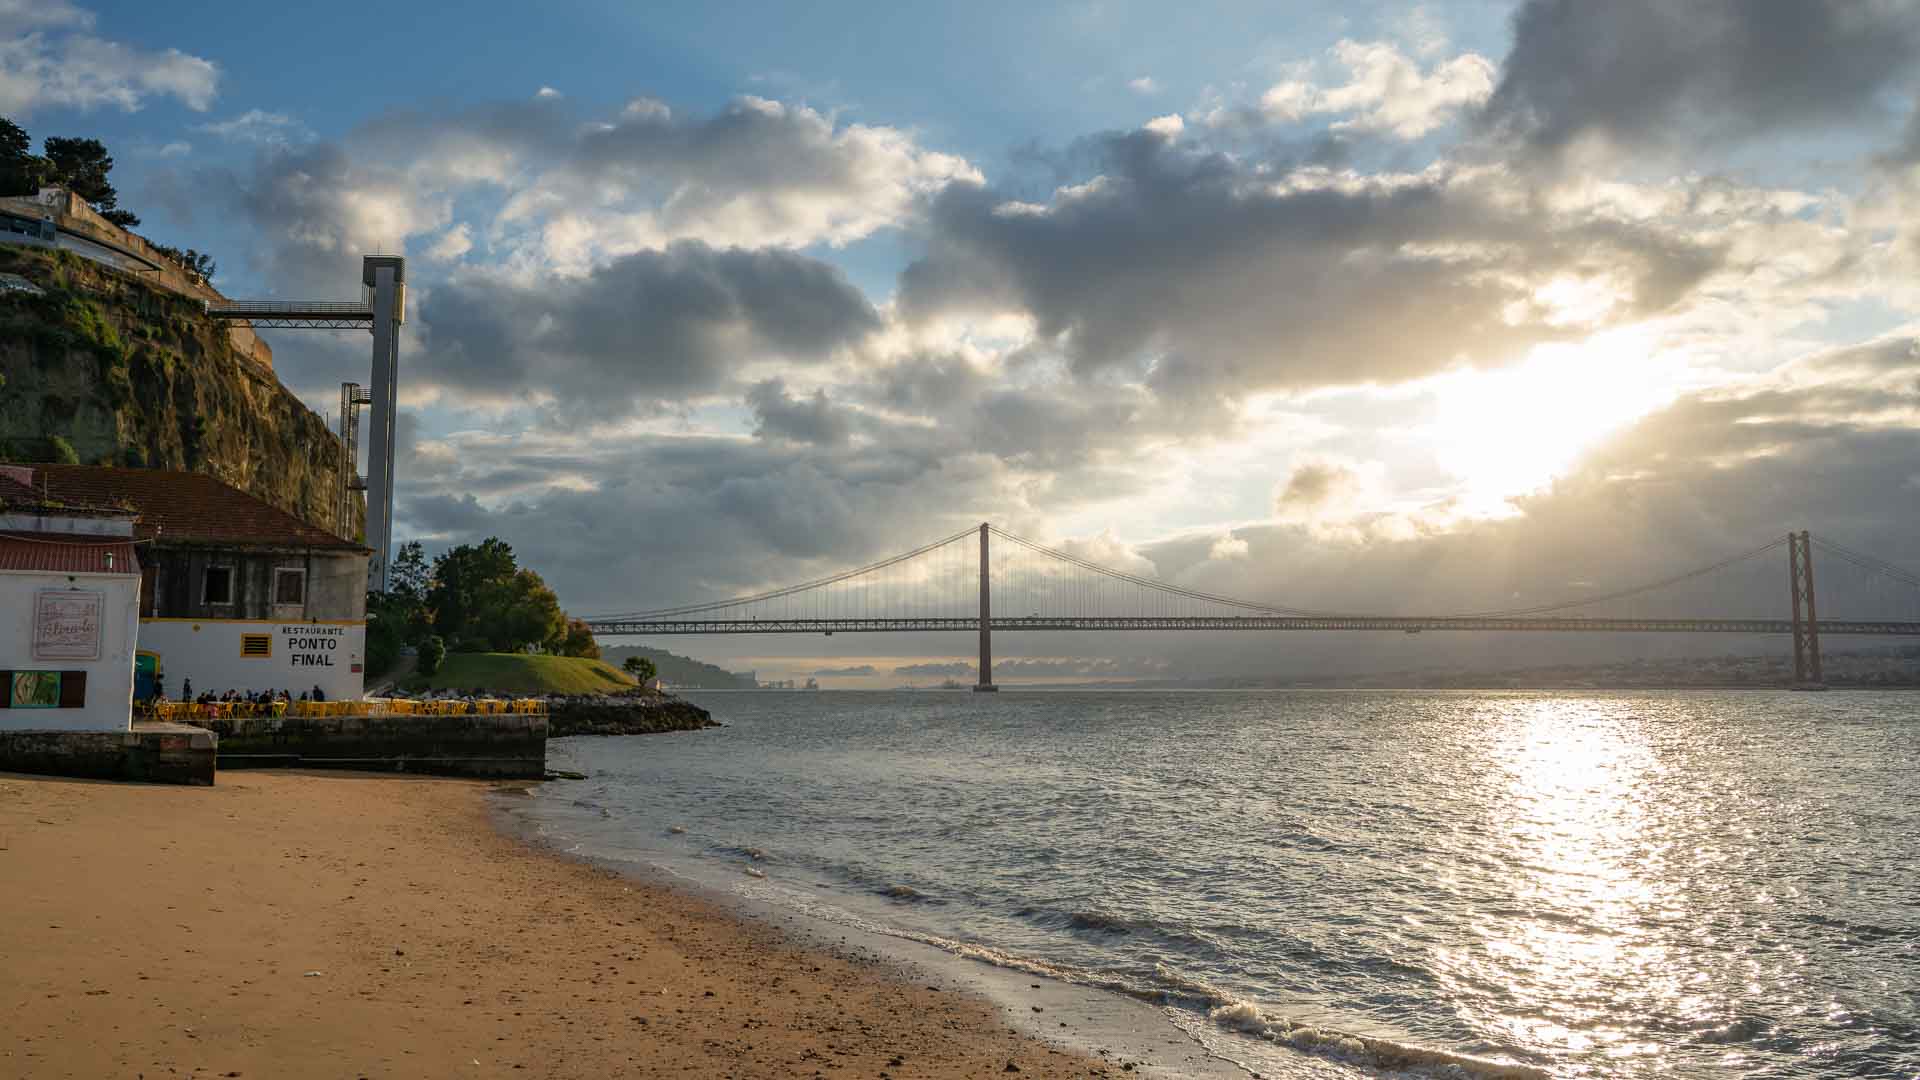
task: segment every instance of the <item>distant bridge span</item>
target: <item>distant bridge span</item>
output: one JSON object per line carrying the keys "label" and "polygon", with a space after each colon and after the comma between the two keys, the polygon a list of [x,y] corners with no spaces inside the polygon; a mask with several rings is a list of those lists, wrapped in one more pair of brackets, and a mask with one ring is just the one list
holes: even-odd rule
{"label": "distant bridge span", "polygon": [[[979,690],[992,690],[992,632],[1265,631],[1660,633],[1786,635],[1794,640],[1796,682],[1815,685],[1821,681],[1820,635],[1920,636],[1920,575],[1798,531],[1706,567],[1647,584],[1533,607],[1442,616],[1360,614],[1305,610],[1214,595],[1107,567],[982,524],[974,557],[974,528],[873,564],[786,588],[713,602],[587,618],[592,633],[615,636],[968,632],[979,634]],[[1626,604],[1754,561],[1786,547],[1788,617],[1624,617],[1591,615],[1595,606]],[[1816,545],[1908,603],[1905,613],[1893,617],[1822,619],[1817,616],[1811,553]],[[990,540],[998,536],[1030,565],[1001,574],[1002,606],[1032,612],[1023,616],[994,616],[995,582]]]}
{"label": "distant bridge span", "polygon": [[[1794,622],[1784,619],[1630,619],[1608,618],[1371,617],[1226,617],[1027,617],[990,619],[990,631],[1369,631],[1418,633],[1432,631],[1505,631],[1772,634],[1792,634]],[[789,619],[624,621],[616,619],[587,620],[594,634],[625,635],[805,634],[975,631],[981,628],[978,617],[945,618]],[[1819,620],[1818,633],[1825,635],[1920,636],[1920,621]]]}

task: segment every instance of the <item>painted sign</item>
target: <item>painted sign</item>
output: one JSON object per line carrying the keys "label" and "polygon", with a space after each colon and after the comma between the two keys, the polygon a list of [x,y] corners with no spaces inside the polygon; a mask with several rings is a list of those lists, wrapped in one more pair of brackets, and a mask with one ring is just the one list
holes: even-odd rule
{"label": "painted sign", "polygon": [[348,662],[342,647],[346,639],[345,627],[333,625],[282,625],[280,629],[290,667],[296,670],[305,667],[331,667],[342,666]]}
{"label": "painted sign", "polygon": [[[167,691],[174,694],[186,679],[191,681],[196,692],[205,689],[218,693],[230,688],[245,692],[268,689],[289,691],[295,695],[319,685],[330,699],[342,700],[362,695],[365,629],[362,623],[305,623],[259,620],[180,620],[159,618],[140,621],[139,648],[164,658]],[[265,650],[257,647],[260,638],[268,640]]]}
{"label": "painted sign", "polygon": [[36,595],[32,652],[35,659],[70,659],[93,660],[100,658],[104,593],[99,591],[65,590],[40,590]]}

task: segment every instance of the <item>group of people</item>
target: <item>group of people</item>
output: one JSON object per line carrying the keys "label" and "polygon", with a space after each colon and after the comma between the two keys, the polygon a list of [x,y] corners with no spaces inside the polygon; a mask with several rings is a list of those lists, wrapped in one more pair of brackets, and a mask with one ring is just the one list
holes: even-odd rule
{"label": "group of people", "polygon": [[[302,691],[296,699],[290,689],[253,691],[239,691],[230,689],[221,694],[205,692],[195,697],[190,678],[183,680],[180,702],[199,704],[237,704],[268,705],[277,702],[323,702],[328,699],[321,687],[316,684],[311,691]],[[156,680],[154,699],[156,703],[171,701],[162,684]]]}

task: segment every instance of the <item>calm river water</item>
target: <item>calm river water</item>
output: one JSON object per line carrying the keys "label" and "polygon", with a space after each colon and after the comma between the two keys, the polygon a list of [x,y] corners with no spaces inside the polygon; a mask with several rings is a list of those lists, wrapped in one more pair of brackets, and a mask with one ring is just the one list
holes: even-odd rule
{"label": "calm river water", "polygon": [[772,902],[982,959],[1154,1001],[1216,1053],[1271,1075],[1465,1074],[1570,1077],[1920,1077],[1920,695],[1908,693],[1388,693],[1007,691],[994,696],[963,693],[693,693],[727,728],[667,736],[556,740],[550,757],[591,779],[543,785],[525,811],[543,832],[592,855],[660,866]]}

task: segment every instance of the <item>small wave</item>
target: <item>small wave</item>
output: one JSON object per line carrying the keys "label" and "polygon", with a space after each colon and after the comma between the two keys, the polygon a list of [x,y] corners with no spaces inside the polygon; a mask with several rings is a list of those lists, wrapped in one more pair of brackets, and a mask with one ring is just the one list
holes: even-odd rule
{"label": "small wave", "polygon": [[1210,1010],[1208,1018],[1221,1027],[1305,1052],[1380,1071],[1435,1075],[1440,1074],[1469,1077],[1475,1080],[1549,1080],[1550,1073],[1537,1067],[1490,1060],[1368,1037],[1264,1014],[1254,1003],[1233,1001]]}
{"label": "small wave", "polygon": [[1066,921],[1068,926],[1074,929],[1116,934],[1131,933],[1132,923],[1124,918],[1097,911],[1077,911],[1069,914]]}
{"label": "small wave", "polygon": [[877,891],[881,895],[893,899],[913,901],[919,901],[925,899],[925,895],[910,886],[902,884],[896,884]]}
{"label": "small wave", "polygon": [[1227,993],[1200,979],[1185,974],[1161,962],[1155,962],[1155,981],[1161,985],[1167,997],[1185,997],[1196,1001],[1201,1007],[1210,1009],[1228,1004],[1233,1000]]}
{"label": "small wave", "polygon": [[1710,1045],[1719,1045],[1748,1042],[1765,1033],[1769,1026],[1767,1022],[1757,1018],[1744,1018],[1694,1032],[1695,1041]]}

